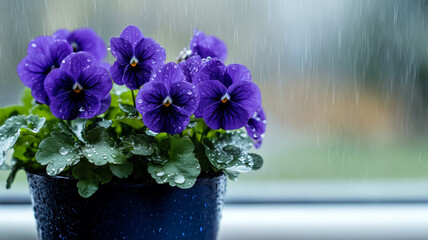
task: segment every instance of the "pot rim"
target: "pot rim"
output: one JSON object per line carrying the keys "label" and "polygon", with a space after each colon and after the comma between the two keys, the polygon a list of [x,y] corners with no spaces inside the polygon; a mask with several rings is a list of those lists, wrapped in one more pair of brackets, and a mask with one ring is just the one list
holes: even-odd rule
{"label": "pot rim", "polygon": [[[138,187],[150,185],[160,185],[164,186],[168,185],[169,186],[168,184],[162,184],[155,182],[128,182],[122,181],[124,182],[110,182],[105,184],[101,184],[100,187],[103,186],[118,186],[122,187],[125,186],[134,187]],[[78,180],[74,178],[65,176],[58,176],[60,175],[53,176],[49,175],[45,172],[32,171],[25,168],[25,172],[28,174],[46,178],[71,181],[75,181],[77,182]],[[217,171],[219,172],[212,172],[204,174],[204,176],[198,176],[197,181],[195,182],[202,181],[200,180],[205,181],[223,176],[225,176],[225,173],[221,171]]]}

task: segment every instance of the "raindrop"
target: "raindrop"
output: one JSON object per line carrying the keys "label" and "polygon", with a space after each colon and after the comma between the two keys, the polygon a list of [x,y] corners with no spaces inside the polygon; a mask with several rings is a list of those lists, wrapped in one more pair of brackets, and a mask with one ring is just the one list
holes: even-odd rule
{"label": "raindrop", "polygon": [[138,103],[140,103],[140,104],[144,101],[141,99],[142,98],[138,99]]}
{"label": "raindrop", "polygon": [[80,106],[79,112],[84,112],[85,110],[86,109],[82,106],[81,108]]}
{"label": "raindrop", "polygon": [[60,155],[65,156],[63,155],[67,155],[69,151],[68,150],[67,148],[63,147],[62,146],[59,150]]}
{"label": "raindrop", "polygon": [[34,49],[35,48],[37,47],[36,43],[32,43],[31,45]]}

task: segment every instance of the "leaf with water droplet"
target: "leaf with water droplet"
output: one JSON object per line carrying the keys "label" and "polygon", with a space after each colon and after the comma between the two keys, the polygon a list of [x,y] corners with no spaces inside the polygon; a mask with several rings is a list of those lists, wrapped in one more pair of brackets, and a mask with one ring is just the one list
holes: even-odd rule
{"label": "leaf with water droplet", "polygon": [[153,144],[146,135],[140,134],[136,134],[138,135],[131,135],[124,141],[125,145],[126,143],[131,150],[132,148],[131,152],[136,155],[148,156],[152,154],[154,152],[154,148]]}
{"label": "leaf with water droplet", "polygon": [[107,183],[111,180],[112,174],[107,166],[97,167],[90,163],[86,161],[82,161],[74,167],[72,171],[73,177],[79,180],[77,184],[79,194],[83,197],[87,198],[94,194],[98,189],[99,185]]}
{"label": "leaf with water droplet", "polygon": [[200,167],[198,159],[195,158],[194,150],[194,146],[192,142],[189,138],[185,137],[181,137],[178,135],[174,135],[170,141],[168,154],[170,159],[163,164],[157,164],[153,162],[149,162],[148,171],[155,180],[159,183],[164,183],[168,182],[172,186],[177,186],[184,189],[192,187],[200,173]]}
{"label": "leaf with water droplet", "polygon": [[48,175],[56,175],[63,171],[67,167],[77,164],[80,160],[81,155],[79,149],[74,147],[75,140],[69,135],[64,133],[52,132],[51,137],[46,138],[40,143],[39,148],[35,156],[37,162],[43,165],[47,165],[46,168]]}
{"label": "leaf with water droplet", "polygon": [[120,110],[127,114],[127,115],[132,116],[138,116],[138,113],[136,109],[133,105],[123,103],[119,103],[119,106]]}
{"label": "leaf with water droplet", "polygon": [[0,164],[1,166],[6,159],[6,154],[14,145],[17,141],[21,134],[23,135],[28,134],[33,134],[38,133],[45,123],[47,119],[36,116],[32,115],[26,116],[20,115],[18,116],[14,116],[6,120],[4,124],[0,126],[0,142],[1,140],[0,149]]}
{"label": "leaf with water droplet", "polygon": [[132,127],[133,129],[138,130],[143,128],[144,126],[144,124],[141,118],[137,117],[130,117],[123,116],[116,118],[116,120]]}
{"label": "leaf with water droplet", "polygon": [[[87,144],[81,148],[84,155],[88,160],[90,162],[98,166],[104,165],[108,163],[118,164],[122,164],[126,163],[126,157],[119,149],[115,148],[114,140],[107,133],[105,128],[101,127],[96,127],[96,128],[87,132]],[[107,158],[103,157],[107,156]]]}
{"label": "leaf with water droplet", "polygon": [[71,121],[70,129],[80,141],[85,142],[86,142],[84,138],[85,138],[85,133],[84,131],[86,127],[87,120],[85,119],[78,118],[76,119]]}
{"label": "leaf with water droplet", "polygon": [[109,166],[111,171],[116,177],[121,178],[126,178],[131,174],[133,169],[133,164],[130,162],[128,162],[124,164],[112,164]]}

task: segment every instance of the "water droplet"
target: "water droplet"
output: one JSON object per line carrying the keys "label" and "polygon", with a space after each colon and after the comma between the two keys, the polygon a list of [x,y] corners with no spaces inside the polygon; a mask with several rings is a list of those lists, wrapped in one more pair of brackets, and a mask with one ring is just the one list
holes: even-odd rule
{"label": "water droplet", "polygon": [[141,98],[140,99],[139,98],[137,102],[141,104],[143,101]]}
{"label": "water droplet", "polygon": [[80,106],[79,112],[84,112],[85,110],[86,109],[82,106],[81,108]]}
{"label": "water droplet", "polygon": [[177,175],[174,179],[174,180],[177,184],[181,184],[185,182],[185,180],[184,176],[180,175]]}
{"label": "water droplet", "polygon": [[156,175],[160,177],[164,175],[166,173],[162,171],[160,173],[159,171]]}
{"label": "water droplet", "polygon": [[32,43],[31,45],[34,49],[35,48],[37,47],[36,43]]}
{"label": "water droplet", "polygon": [[67,148],[63,147],[62,146],[59,150],[60,155],[65,156],[63,155],[67,155],[69,151],[68,150]]}

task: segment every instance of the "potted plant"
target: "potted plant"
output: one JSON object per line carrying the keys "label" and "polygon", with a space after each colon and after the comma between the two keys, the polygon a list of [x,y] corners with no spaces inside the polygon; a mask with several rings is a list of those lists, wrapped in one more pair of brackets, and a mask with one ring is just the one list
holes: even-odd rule
{"label": "potted plant", "polygon": [[[165,63],[166,55],[164,48],[153,39],[145,37],[136,26],[127,26],[119,36],[111,38],[109,49],[93,29],[59,30],[50,36],[41,36],[29,41],[27,56],[17,65],[17,73],[27,89],[23,93],[21,105],[2,108],[0,118],[0,167],[11,171],[6,185],[9,189],[17,171],[24,169],[27,173],[40,239],[216,239],[227,176],[234,181],[240,173],[259,169],[264,161],[258,154],[248,152],[253,146],[260,147],[265,129],[266,121],[261,104],[261,91],[252,81],[250,71],[241,64],[224,65],[227,52],[225,44],[217,38],[196,30],[189,49],[182,51],[176,63]],[[116,60],[111,66],[103,60],[109,50]]]}

